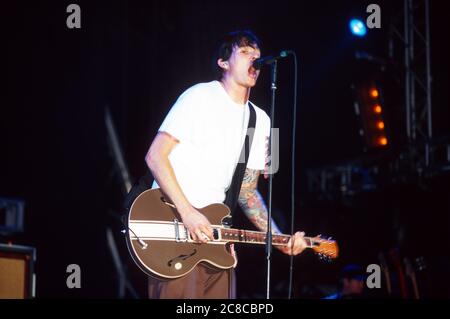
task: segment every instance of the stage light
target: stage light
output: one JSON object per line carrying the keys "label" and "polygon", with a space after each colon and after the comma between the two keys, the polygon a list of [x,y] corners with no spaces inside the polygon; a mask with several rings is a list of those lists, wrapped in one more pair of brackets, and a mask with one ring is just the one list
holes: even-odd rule
{"label": "stage light", "polygon": [[362,37],[366,35],[367,31],[365,24],[360,20],[358,19],[352,19],[349,24],[350,29],[353,35],[355,35],[359,37]]}
{"label": "stage light", "polygon": [[373,80],[367,80],[352,86],[355,100],[354,102],[356,106],[355,108],[359,123],[358,133],[364,140],[364,150],[385,149],[389,147],[388,142],[390,138],[389,131],[389,125],[386,116],[382,98],[383,94],[382,88],[378,85],[375,84]]}
{"label": "stage light", "polygon": [[384,122],[382,121],[378,121],[377,123],[377,127],[379,130],[383,130],[385,126]]}
{"label": "stage light", "polygon": [[381,136],[378,140],[378,144],[382,146],[386,146],[388,143],[388,142],[387,138],[383,136],[382,138]]}
{"label": "stage light", "polygon": [[375,105],[374,109],[374,113],[379,114],[381,114],[382,110],[381,106],[379,105]]}

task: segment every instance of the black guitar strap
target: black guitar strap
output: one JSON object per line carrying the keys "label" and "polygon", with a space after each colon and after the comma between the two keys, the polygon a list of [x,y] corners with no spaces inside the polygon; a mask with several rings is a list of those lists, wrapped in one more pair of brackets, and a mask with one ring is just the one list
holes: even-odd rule
{"label": "black guitar strap", "polygon": [[244,144],[240,155],[240,159],[245,158],[245,163],[238,162],[229,188],[226,193],[226,197],[223,203],[230,208],[231,214],[235,209],[237,204],[238,198],[241,188],[241,186],[245,172],[253,139],[253,137],[256,125],[256,113],[252,104],[249,101],[249,106],[250,114],[247,131]]}

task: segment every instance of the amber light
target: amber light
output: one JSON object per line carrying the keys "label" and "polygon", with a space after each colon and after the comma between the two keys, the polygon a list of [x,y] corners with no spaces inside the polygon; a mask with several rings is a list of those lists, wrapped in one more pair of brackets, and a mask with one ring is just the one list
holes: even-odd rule
{"label": "amber light", "polygon": [[374,110],[374,111],[376,114],[380,114],[382,111],[382,109],[380,105],[375,105]]}
{"label": "amber light", "polygon": [[374,98],[377,98],[379,95],[379,93],[377,89],[372,89],[370,92],[370,96]]}
{"label": "amber light", "polygon": [[381,130],[383,130],[385,126],[384,122],[382,121],[378,121],[377,124],[377,128]]}
{"label": "amber light", "polygon": [[380,145],[384,146],[388,144],[388,141],[386,137],[380,137],[378,140],[379,145]]}

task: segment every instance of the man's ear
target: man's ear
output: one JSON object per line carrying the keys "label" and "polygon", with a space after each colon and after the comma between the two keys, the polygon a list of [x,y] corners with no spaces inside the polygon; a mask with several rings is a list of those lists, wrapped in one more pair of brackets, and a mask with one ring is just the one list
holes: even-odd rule
{"label": "man's ear", "polygon": [[228,70],[228,62],[223,60],[222,58],[221,58],[217,60],[217,63],[219,67],[225,70]]}

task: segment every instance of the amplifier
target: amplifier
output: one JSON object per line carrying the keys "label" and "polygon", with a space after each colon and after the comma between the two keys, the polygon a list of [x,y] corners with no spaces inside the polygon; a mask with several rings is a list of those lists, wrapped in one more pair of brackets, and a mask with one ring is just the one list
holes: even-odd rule
{"label": "amplifier", "polygon": [[36,259],[36,248],[18,245],[0,244],[0,299],[18,299],[35,298],[35,279],[34,266]]}

